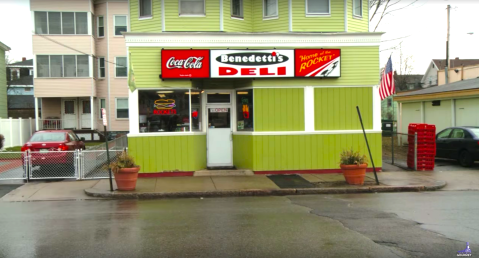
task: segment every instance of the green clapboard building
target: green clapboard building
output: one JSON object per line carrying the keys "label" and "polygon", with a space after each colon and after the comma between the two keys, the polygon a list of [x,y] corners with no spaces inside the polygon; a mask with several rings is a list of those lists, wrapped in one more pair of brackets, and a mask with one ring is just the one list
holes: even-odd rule
{"label": "green clapboard building", "polygon": [[191,172],[212,167],[233,167],[252,170],[256,173],[334,172],[339,170],[339,155],[342,150],[352,148],[368,154],[355,106],[360,107],[373,158],[377,167],[381,167],[381,104],[378,92],[379,74],[379,48],[381,33],[369,32],[367,0],[129,0],[129,31],[125,33],[130,79],[129,111],[130,131],[128,136],[129,150],[141,167],[142,173]]}

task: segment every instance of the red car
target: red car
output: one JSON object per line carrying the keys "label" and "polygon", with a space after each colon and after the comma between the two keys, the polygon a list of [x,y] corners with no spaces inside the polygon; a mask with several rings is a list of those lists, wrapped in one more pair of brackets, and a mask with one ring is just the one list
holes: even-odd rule
{"label": "red car", "polygon": [[65,177],[70,177],[74,175],[74,155],[73,151],[77,149],[85,149],[84,138],[79,138],[72,130],[50,130],[46,131],[39,131],[33,134],[26,144],[21,149],[22,153],[28,150],[31,152],[31,162],[33,167],[40,166],[39,170],[32,169],[32,178],[35,178],[36,171],[41,171],[44,177],[56,177],[60,178]]}

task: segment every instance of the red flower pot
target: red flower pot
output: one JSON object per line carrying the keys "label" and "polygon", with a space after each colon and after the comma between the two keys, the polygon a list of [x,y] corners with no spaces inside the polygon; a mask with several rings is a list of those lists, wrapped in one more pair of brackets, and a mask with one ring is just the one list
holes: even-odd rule
{"label": "red flower pot", "polygon": [[137,167],[129,168],[123,168],[119,169],[118,173],[115,174],[115,180],[119,191],[130,191],[135,190],[138,176],[138,171],[139,173],[140,168],[138,165]]}
{"label": "red flower pot", "polygon": [[342,171],[347,183],[353,185],[363,185],[366,173],[367,164],[362,164],[358,165],[340,165]]}

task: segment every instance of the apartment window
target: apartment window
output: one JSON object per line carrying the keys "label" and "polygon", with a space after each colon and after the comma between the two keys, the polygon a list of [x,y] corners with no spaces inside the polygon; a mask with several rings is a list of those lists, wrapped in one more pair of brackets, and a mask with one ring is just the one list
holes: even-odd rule
{"label": "apartment window", "polygon": [[114,20],[115,36],[120,36],[122,35],[121,32],[126,32],[127,30],[127,16],[114,16]]}
{"label": "apartment window", "polygon": [[116,57],[116,62],[115,60],[116,66],[116,77],[127,77],[127,68],[128,70],[127,62],[127,58],[125,57]]}
{"label": "apartment window", "polygon": [[105,108],[106,108],[106,99],[102,99],[104,98],[100,99],[99,100],[99,119],[102,119],[102,109]]}
{"label": "apartment window", "polygon": [[65,55],[64,57],[63,55],[64,63],[64,67],[65,65],[64,71],[65,77],[75,77],[77,76],[76,65],[76,56],[74,55]]}
{"label": "apartment window", "polygon": [[47,12],[36,12],[34,13],[35,27],[35,33],[38,34],[48,34],[48,29],[47,24],[48,26],[47,17]]}
{"label": "apartment window", "polygon": [[64,77],[89,77],[89,56],[85,55],[39,55],[36,57],[37,63],[37,77],[51,77],[55,78]]}
{"label": "apartment window", "polygon": [[231,15],[232,17],[243,18],[243,0],[232,0],[231,3]]}
{"label": "apartment window", "polygon": [[105,32],[104,29],[104,18],[103,16],[99,16],[97,22],[98,26],[97,31],[98,37],[104,37]]}
{"label": "apartment window", "polygon": [[50,70],[49,56],[37,56],[36,60],[37,62],[37,68],[36,66],[37,72],[37,77],[50,77],[50,73],[49,68]]}
{"label": "apartment window", "polygon": [[88,77],[89,75],[89,57],[85,55],[77,56],[77,77]]}
{"label": "apartment window", "polygon": [[62,34],[61,17],[61,13],[59,12],[49,12],[48,14],[49,34]]}
{"label": "apartment window", "polygon": [[75,22],[76,34],[88,34],[88,22],[87,13],[85,12],[81,13],[75,13]]}
{"label": "apartment window", "polygon": [[203,0],[179,0],[179,15],[205,15],[205,1]]}
{"label": "apartment window", "polygon": [[362,17],[362,0],[353,0],[353,15],[358,17]]}
{"label": "apartment window", "polygon": [[35,34],[77,34],[84,35],[88,34],[88,21],[86,12],[34,12],[35,30]]}
{"label": "apartment window", "polygon": [[99,59],[98,57],[98,66],[99,70],[98,72],[99,78],[104,78],[105,76],[105,59],[104,57],[100,57]]}
{"label": "apartment window", "polygon": [[61,55],[56,55],[58,56],[50,56],[50,77],[63,77],[63,59]]}
{"label": "apartment window", "polygon": [[264,18],[274,17],[278,16],[278,0],[263,0],[263,10],[264,10],[263,14]]}
{"label": "apartment window", "polygon": [[128,118],[128,99],[126,98],[116,98],[116,118]]}
{"label": "apartment window", "polygon": [[140,18],[151,17],[152,15],[152,1],[150,0],[139,0],[139,16]]}
{"label": "apartment window", "polygon": [[330,14],[330,0],[307,0],[306,9],[306,14],[313,15],[319,15]]}

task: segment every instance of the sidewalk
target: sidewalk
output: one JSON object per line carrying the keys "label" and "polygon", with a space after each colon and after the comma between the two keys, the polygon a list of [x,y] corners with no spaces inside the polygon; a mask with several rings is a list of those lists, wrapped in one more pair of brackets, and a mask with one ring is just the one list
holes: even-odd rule
{"label": "sidewalk", "polygon": [[[445,180],[439,180],[438,175],[442,179],[449,179],[454,178],[431,172],[382,172],[377,174],[381,185],[375,185],[374,173],[367,173],[366,181],[364,186],[357,186],[347,185],[342,174],[306,174],[294,176],[269,177],[264,175],[244,176],[222,176],[139,178],[136,190],[128,192],[109,191],[109,179],[82,181],[43,182],[34,182],[26,184],[14,190],[3,197],[1,201],[31,201],[54,200],[64,200],[111,199],[139,199],[162,198],[201,197],[247,196],[289,195],[302,194],[328,194],[351,193],[391,192],[406,191],[427,191],[440,189],[447,185]],[[469,180],[471,184],[476,184],[478,180]],[[461,185],[469,181],[464,178]],[[113,180],[115,190],[116,185]]]}
{"label": "sidewalk", "polygon": [[446,181],[439,181],[420,172],[384,172],[378,174],[380,185],[376,185],[373,173],[368,173],[365,182],[365,186],[357,186],[347,185],[342,174],[306,174],[295,176],[288,176],[284,177],[257,175],[253,176],[209,177],[184,177],[140,178],[135,191],[123,192],[118,191],[110,192],[108,180],[101,180],[91,188],[85,189],[87,196],[120,199],[133,199],[203,197],[251,196],[289,195],[302,194],[328,194],[351,193],[393,192],[406,191],[428,191],[440,189],[446,185]]}

